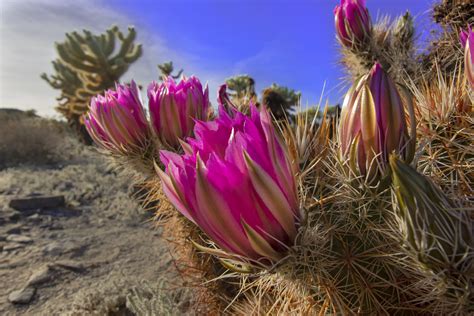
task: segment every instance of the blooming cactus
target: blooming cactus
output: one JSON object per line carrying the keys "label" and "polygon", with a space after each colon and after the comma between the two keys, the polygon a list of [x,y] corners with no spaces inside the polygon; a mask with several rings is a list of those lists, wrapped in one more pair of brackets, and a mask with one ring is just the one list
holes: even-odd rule
{"label": "blooming cactus", "polygon": [[460,36],[461,43],[465,50],[465,73],[471,87],[474,89],[474,33],[470,27],[466,30],[461,31]]}
{"label": "blooming cactus", "polygon": [[[351,165],[363,175],[375,176],[378,165],[384,169],[388,161],[389,155],[393,152],[403,155],[406,160],[411,160],[412,150],[412,142],[409,137],[406,124],[404,107],[397,87],[377,62],[369,73],[356,82],[346,95],[343,106],[339,128],[339,139],[343,156],[350,159]],[[412,133],[414,128],[412,120]]]}
{"label": "blooming cactus", "polygon": [[126,85],[116,84],[116,89],[106,91],[104,95],[99,95],[92,98],[89,111],[85,118],[85,125],[88,132],[96,143],[106,149],[114,153],[121,154],[133,152],[140,152],[146,148],[150,134],[141,99],[137,86],[133,80],[129,86]]}
{"label": "blooming cactus", "polygon": [[337,6],[334,11],[335,17],[335,25],[338,39],[344,46],[349,47],[363,42],[368,34],[370,34],[372,26],[370,17],[367,9],[365,6],[365,0],[341,0],[341,4]]}
{"label": "blooming cactus", "polygon": [[293,169],[288,157],[287,150],[280,142],[273,128],[270,116],[266,110],[260,111],[252,104],[250,118],[234,110],[233,115],[228,114],[222,105],[219,109],[219,116],[215,121],[205,122],[197,122],[194,130],[195,138],[189,138],[184,146],[185,154],[181,155],[161,150],[161,161],[166,167],[166,174],[158,169],[162,182],[164,191],[171,202],[181,213],[196,224],[219,246],[229,254],[264,263],[280,259],[286,248],[293,243],[300,217],[298,209],[297,191]]}
{"label": "blooming cactus", "polygon": [[177,85],[172,77],[168,77],[164,82],[160,84],[153,82],[148,86],[149,109],[153,128],[162,143],[174,148],[179,147],[179,140],[192,134],[193,128],[196,120],[207,120],[209,105],[208,88],[203,89],[199,79],[193,76],[189,78],[183,78]]}

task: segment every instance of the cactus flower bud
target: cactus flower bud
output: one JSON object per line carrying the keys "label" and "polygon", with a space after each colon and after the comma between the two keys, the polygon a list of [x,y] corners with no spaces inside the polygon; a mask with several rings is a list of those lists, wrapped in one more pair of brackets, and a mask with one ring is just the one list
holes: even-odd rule
{"label": "cactus flower bud", "polygon": [[460,40],[463,47],[465,51],[464,50],[465,73],[469,83],[472,89],[474,89],[474,33],[470,27],[466,30],[462,30],[460,34]]}
{"label": "cactus flower bud", "polygon": [[193,76],[189,78],[183,77],[181,81],[177,84],[172,77],[168,77],[164,82],[160,84],[153,82],[148,86],[149,109],[151,118],[152,126],[162,143],[172,148],[177,148],[179,145],[179,140],[191,135],[196,120],[207,120],[209,107],[208,86],[203,90],[201,83],[198,78]]}
{"label": "cactus flower bud", "polygon": [[390,158],[390,165],[392,172],[393,183],[399,206],[399,217],[401,228],[408,246],[414,252],[414,257],[437,274],[441,272],[454,273],[461,273],[471,268],[474,252],[472,230],[466,216],[455,204],[446,197],[440,189],[433,184],[430,180],[393,155]]}
{"label": "cactus flower bud", "polygon": [[413,18],[410,13],[410,12],[407,11],[404,15],[400,16],[397,21],[393,32],[394,36],[398,39],[400,44],[406,44],[410,43],[413,39],[415,32]]}
{"label": "cactus flower bud", "polygon": [[116,89],[106,91],[104,95],[98,95],[92,98],[89,111],[85,118],[85,125],[88,132],[95,142],[102,147],[116,154],[128,154],[132,152],[140,152],[146,150],[150,135],[149,129],[138,88],[133,80],[129,86],[126,85],[116,84]]}
{"label": "cactus flower bud", "polygon": [[194,129],[195,138],[189,138],[184,146],[185,153],[181,155],[161,150],[161,161],[166,167],[166,173],[157,169],[161,178],[164,192],[172,203],[183,215],[196,224],[223,250],[230,256],[238,256],[237,260],[256,262],[267,264],[282,258],[287,247],[293,244],[300,218],[298,205],[296,183],[293,169],[288,157],[287,149],[278,138],[266,108],[260,111],[252,104],[250,117],[234,110],[233,115],[229,115],[222,105],[219,109],[219,116],[215,121],[203,122],[198,121]]}
{"label": "cactus flower bud", "polygon": [[[383,69],[380,64],[376,63],[368,74],[364,76],[351,87],[344,100],[339,127],[339,140],[343,157],[349,159],[351,166],[357,174],[366,176],[370,179],[375,179],[385,171],[389,156],[393,151],[403,156],[405,160],[411,161],[413,152],[413,140],[409,137],[406,123],[404,106],[398,88]],[[412,135],[414,135],[414,118],[411,114],[412,126]]]}
{"label": "cactus flower bud", "polygon": [[335,17],[335,24],[338,40],[345,46],[349,48],[356,44],[364,43],[366,37],[370,35],[372,27],[371,20],[367,9],[365,5],[365,0],[341,0],[341,4],[336,7],[334,11]]}

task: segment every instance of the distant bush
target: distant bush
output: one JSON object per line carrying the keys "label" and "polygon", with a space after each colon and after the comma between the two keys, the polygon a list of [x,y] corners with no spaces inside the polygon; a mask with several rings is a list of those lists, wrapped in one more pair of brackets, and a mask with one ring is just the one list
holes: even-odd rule
{"label": "distant bush", "polygon": [[25,112],[17,110],[5,109],[0,111],[0,169],[23,164],[33,164],[38,165],[52,163],[56,162],[61,159],[61,155],[59,147],[64,144],[65,133],[62,124],[58,122],[41,118],[28,111]]}

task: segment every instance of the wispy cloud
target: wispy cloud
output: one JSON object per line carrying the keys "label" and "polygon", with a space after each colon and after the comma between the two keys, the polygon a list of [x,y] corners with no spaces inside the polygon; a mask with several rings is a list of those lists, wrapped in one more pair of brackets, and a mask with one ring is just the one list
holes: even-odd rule
{"label": "wispy cloud", "polygon": [[89,0],[59,1],[53,0],[2,0],[0,7],[1,12],[0,27],[0,107],[14,107],[22,109],[35,109],[42,115],[56,115],[54,109],[59,91],[53,89],[39,77],[42,72],[52,73],[51,61],[56,57],[54,42],[63,41],[65,33],[74,30],[88,29],[94,32],[102,32],[113,24],[118,25],[120,29],[125,31],[128,25],[135,25],[137,30],[137,42],[142,43],[144,47],[144,54],[129,70],[121,80],[128,80],[132,78],[144,85],[158,77],[157,64],[171,59],[180,67],[184,67],[187,74],[199,74],[202,79],[209,82],[213,96],[218,85],[227,76],[217,73],[210,73],[199,66],[199,57],[187,52],[177,52],[157,34],[141,26],[139,21],[134,21],[123,13],[119,12],[99,1]]}

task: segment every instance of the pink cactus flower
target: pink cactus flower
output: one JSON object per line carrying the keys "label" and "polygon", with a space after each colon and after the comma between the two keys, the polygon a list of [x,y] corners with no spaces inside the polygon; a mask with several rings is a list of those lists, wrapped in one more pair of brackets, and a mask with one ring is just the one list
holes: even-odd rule
{"label": "pink cactus flower", "polygon": [[209,105],[208,86],[203,90],[201,83],[196,77],[192,76],[189,78],[183,78],[177,85],[172,77],[168,77],[161,85],[153,81],[148,88],[149,108],[152,125],[156,134],[162,143],[172,148],[179,148],[179,140],[192,135],[195,120],[207,120],[208,116]]}
{"label": "pink cactus flower", "polygon": [[371,32],[372,24],[368,11],[365,5],[365,0],[341,0],[341,4],[337,6],[334,11],[335,17],[335,24],[337,36],[342,45],[349,47],[362,43]]}
{"label": "pink cactus flower", "polygon": [[282,258],[287,248],[293,244],[300,218],[294,169],[288,158],[287,148],[281,143],[275,131],[269,113],[264,109],[260,111],[252,104],[250,118],[235,110],[231,116],[222,105],[219,109],[219,116],[216,120],[207,122],[197,122],[194,130],[195,138],[189,138],[184,146],[185,154],[181,155],[161,150],[161,161],[166,167],[166,173],[158,169],[162,182],[164,191],[171,202],[183,215],[196,224],[223,250],[229,254],[236,255],[245,260],[267,264]]}
{"label": "pink cactus flower", "polygon": [[116,89],[106,91],[104,95],[98,95],[91,100],[90,108],[88,113],[85,117],[85,125],[88,132],[96,144],[116,154],[127,154],[131,152],[139,152],[146,148],[150,135],[149,129],[138,88],[133,80],[129,86],[126,85],[116,84]]}
{"label": "pink cactus flower", "polygon": [[367,175],[372,178],[381,172],[378,167],[386,168],[389,156],[393,151],[408,159],[411,154],[410,138],[406,124],[404,105],[396,85],[382,68],[380,64],[376,63],[369,73],[356,82],[346,95],[343,106],[339,128],[339,140],[343,157],[350,159],[351,164],[357,168],[357,172],[363,175]]}
{"label": "pink cactus flower", "polygon": [[469,83],[472,89],[474,89],[474,33],[469,25],[468,30],[462,30],[460,34],[460,40],[463,47],[465,51],[464,52],[465,73]]}

